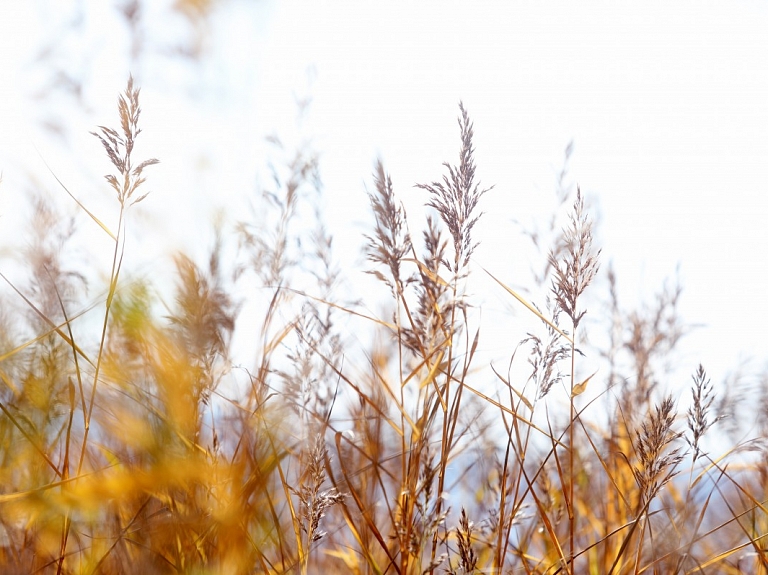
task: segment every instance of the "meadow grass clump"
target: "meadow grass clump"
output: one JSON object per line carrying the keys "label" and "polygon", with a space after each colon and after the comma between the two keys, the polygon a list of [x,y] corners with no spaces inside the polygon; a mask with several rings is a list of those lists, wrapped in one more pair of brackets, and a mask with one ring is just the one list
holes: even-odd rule
{"label": "meadow grass clump", "polygon": [[[4,573],[213,573],[504,574],[768,573],[768,449],[758,436],[711,456],[709,439],[727,412],[744,411],[713,385],[701,364],[694,370],[690,397],[664,372],[687,328],[678,315],[679,286],[663,288],[653,303],[630,311],[619,305],[616,277],[608,267],[608,317],[585,309],[601,288],[601,250],[594,246],[594,225],[580,189],[558,184],[558,208],[566,210],[566,227],[553,233],[529,299],[506,285],[504,269],[486,272],[525,314],[518,318],[520,342],[501,368],[477,360],[483,336],[471,290],[484,189],[477,183],[473,125],[464,104],[459,105],[459,159],[439,182],[419,185],[433,211],[417,236],[397,195],[399,185],[378,160],[369,197],[373,221],[363,249],[388,311],[382,319],[343,297],[344,274],[334,264],[332,237],[316,216],[320,186],[317,156],[307,147],[291,153],[273,139],[285,165],[272,166],[272,182],[231,229],[221,225],[205,262],[175,255],[173,297],[162,298],[162,287],[124,272],[125,226],[134,205],[146,198],[144,170],[158,160],[132,160],[140,122],[139,91],[131,79],[118,102],[119,129],[101,126],[96,134],[116,172],[105,177],[117,200],[114,230],[70,193],[80,209],[99,226],[112,254],[102,295],[90,298],[92,272],[75,267],[68,247],[77,230],[42,200],[33,202],[32,236],[24,258],[27,280],[15,283],[5,273],[0,320],[0,570]],[[756,383],[758,429],[766,428],[765,379]],[[252,345],[248,365],[235,358],[233,342],[242,337]],[[588,330],[606,330],[607,348],[589,346]]]}

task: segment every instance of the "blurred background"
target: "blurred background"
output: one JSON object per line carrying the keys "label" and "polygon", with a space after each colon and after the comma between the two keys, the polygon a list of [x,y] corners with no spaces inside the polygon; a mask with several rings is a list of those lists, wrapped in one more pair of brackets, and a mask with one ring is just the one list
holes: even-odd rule
{"label": "blurred background", "polygon": [[[116,225],[115,198],[102,176],[112,170],[97,139],[88,133],[116,123],[116,100],[131,74],[141,88],[142,120],[136,156],[162,161],[146,173],[149,198],[137,206],[128,229],[126,270],[163,281],[176,251],[203,258],[213,242],[215,224],[230,230],[247,210],[259,211],[259,191],[271,182],[271,168],[300,148],[317,154],[323,193],[316,203],[334,243],[334,257],[345,278],[340,289],[361,296],[371,281],[360,249],[372,223],[366,190],[372,188],[373,163],[380,157],[408,214],[412,237],[421,238],[427,195],[413,185],[440,179],[444,162],[458,162],[458,103],[462,100],[474,122],[477,178],[494,189],[483,197],[474,261],[539,303],[547,292],[531,281],[543,260],[523,231],[538,235],[545,254],[547,231],[564,223],[550,219],[578,183],[597,222],[596,244],[603,249],[601,279],[590,295],[590,319],[602,316],[607,304],[606,270],[615,268],[621,301],[632,309],[653,301],[665,284],[684,286],[678,313],[693,329],[682,342],[666,386],[683,389],[700,361],[716,382],[759,373],[768,354],[761,336],[768,317],[765,213],[768,203],[768,5],[761,2],[724,3],[650,2],[616,5],[595,2],[532,4],[485,2],[289,2],[229,0],[33,1],[3,5],[0,35],[0,270],[11,278],[19,268],[31,198],[40,196],[73,219],[83,260],[98,261],[105,274],[111,248],[100,230],[63,190],[56,179],[108,225]],[[504,328],[531,317],[479,272],[468,290],[482,311],[482,352],[507,358],[520,338]],[[383,314],[373,294],[362,302],[372,313]],[[599,343],[601,331],[587,326],[591,339]]]}

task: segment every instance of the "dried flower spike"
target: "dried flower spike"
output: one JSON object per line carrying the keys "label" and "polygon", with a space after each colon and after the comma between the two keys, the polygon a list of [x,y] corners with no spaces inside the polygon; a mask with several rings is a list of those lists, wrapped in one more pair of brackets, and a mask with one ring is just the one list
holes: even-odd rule
{"label": "dried flower spike", "polygon": [[481,196],[493,188],[479,189],[479,183],[474,182],[475,166],[473,157],[474,149],[472,144],[473,127],[463,103],[459,104],[461,115],[458,121],[461,132],[462,143],[459,166],[454,166],[444,163],[449,173],[443,177],[443,181],[430,184],[418,184],[417,187],[428,191],[432,197],[427,205],[435,209],[448,228],[453,239],[455,255],[453,266],[447,260],[443,263],[454,273],[458,273],[460,268],[466,267],[477,244],[471,241],[471,231],[481,214],[473,215]]}
{"label": "dried flower spike", "polygon": [[[133,87],[133,76],[129,77],[125,94],[119,96],[118,105],[122,131],[122,136],[115,130],[103,126],[99,126],[102,133],[90,132],[101,141],[110,160],[121,176],[122,182],[114,175],[110,174],[105,177],[117,194],[121,206],[125,207],[126,201],[130,200],[136,190],[146,179],[140,176],[147,166],[159,163],[159,160],[153,158],[142,162],[132,170],[132,160],[131,156],[136,139],[141,130],[138,126],[141,109],[139,105],[139,97],[140,89]],[[141,201],[149,194],[144,194],[131,202],[131,205]]]}
{"label": "dried flower spike", "polygon": [[577,311],[577,300],[594,278],[599,268],[599,258],[601,250],[594,252],[592,245],[592,222],[585,213],[583,199],[579,188],[577,188],[577,195],[570,218],[570,226],[563,230],[566,255],[559,262],[556,255],[552,250],[549,255],[549,262],[554,270],[554,276],[552,288],[556,303],[571,319],[575,330],[586,311]]}

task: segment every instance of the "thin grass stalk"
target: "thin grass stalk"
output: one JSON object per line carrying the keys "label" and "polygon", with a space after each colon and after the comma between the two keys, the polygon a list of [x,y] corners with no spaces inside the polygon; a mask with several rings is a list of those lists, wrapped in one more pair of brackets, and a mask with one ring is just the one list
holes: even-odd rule
{"label": "thin grass stalk", "polygon": [[575,382],[575,343],[577,335],[575,326],[574,325],[573,338],[571,345],[571,361],[569,405],[570,411],[569,436],[569,447],[570,451],[569,462],[569,492],[567,505],[569,517],[569,538],[570,562],[572,567],[576,551],[575,546],[576,521],[574,492],[575,480],[574,465],[576,445],[575,442],[575,398],[574,394]]}
{"label": "thin grass stalk", "polygon": [[91,421],[93,412],[103,356],[111,307],[116,290],[120,270],[122,262],[122,255],[124,248],[123,230],[124,224],[124,209],[122,205],[119,214],[117,237],[115,243],[110,274],[109,289],[106,300],[105,309],[94,373],[88,404],[87,411],[84,415],[84,433],[81,445],[81,450],[77,468],[77,476],[81,474],[87,449]]}
{"label": "thin grass stalk", "polygon": [[[438,497],[436,511],[437,516],[442,512],[442,496],[445,486],[445,476],[448,466],[448,461],[451,447],[449,432],[451,418],[458,415],[449,403],[449,407],[443,411],[442,426],[440,446],[440,462],[438,476]],[[443,386],[443,396],[450,403],[454,340],[455,334],[455,306],[451,311],[449,327],[448,356],[446,362],[445,382]],[[435,562],[438,542],[438,533],[434,532],[432,539],[432,547],[430,559],[431,563]],[[452,285],[452,294],[455,299],[457,292],[457,280],[455,276]]]}
{"label": "thin grass stalk", "polygon": [[[61,478],[65,480],[69,478],[69,463],[71,440],[71,432],[74,418],[75,404],[75,389],[70,375],[68,379],[69,411],[68,420],[66,428],[65,447]],[[70,512],[68,508],[65,513],[60,546],[60,552],[59,561],[57,567],[57,575],[61,575],[71,523]],[[64,303],[58,290],[54,284],[57,297],[67,328],[72,345],[74,363],[78,380],[80,380],[80,374],[78,358],[76,349],[74,345],[75,340],[74,336]],[[64,485],[62,485],[62,494],[64,491]]]}
{"label": "thin grass stalk", "polygon": [[[503,571],[509,546],[503,543],[510,540],[513,523],[513,519],[522,504],[525,495],[521,496],[520,491],[524,475],[523,470],[525,463],[526,446],[531,434],[530,428],[526,428],[525,439],[522,446],[520,440],[520,422],[517,418],[513,418],[511,426],[508,426],[508,438],[505,448],[505,454],[502,469],[502,478],[499,508],[499,530],[495,547],[493,566],[499,573]],[[514,450],[518,460],[518,472],[515,480],[512,501],[512,509],[507,513],[507,501],[508,497],[507,478],[509,476],[510,454],[513,448],[512,439],[512,432],[513,428],[517,446]],[[510,519],[506,520],[509,515]]]}
{"label": "thin grass stalk", "polygon": [[[479,184],[474,181],[475,172],[473,139],[473,127],[463,103],[459,103],[460,116],[458,120],[462,142],[459,165],[455,167],[445,163],[449,175],[443,176],[443,181],[416,185],[431,195],[428,205],[436,210],[449,230],[453,239],[454,257],[452,262],[443,259],[443,264],[453,275],[451,286],[452,306],[447,328],[448,349],[443,395],[449,406],[443,412],[440,459],[438,475],[438,499],[436,505],[436,513],[439,517],[443,508],[442,495],[445,488],[445,477],[453,445],[455,426],[458,418],[466,370],[457,382],[458,387],[452,402],[451,397],[455,339],[458,333],[456,310],[459,292],[458,279],[465,277],[470,258],[476,246],[471,237],[472,229],[480,216],[473,213],[482,195],[490,189],[480,189]],[[430,565],[435,563],[439,534],[435,532],[432,538]]]}
{"label": "thin grass stalk", "polygon": [[420,464],[419,449],[413,445],[413,433],[406,434],[407,426],[405,388],[406,380],[403,369],[404,356],[403,341],[402,310],[404,311],[412,329],[417,336],[417,342],[421,341],[403,289],[403,279],[401,275],[401,266],[408,251],[413,251],[402,207],[397,206],[390,177],[385,172],[383,164],[379,159],[374,176],[376,194],[369,194],[370,203],[376,218],[376,231],[375,238],[369,236],[368,257],[373,262],[384,264],[389,268],[391,279],[385,277],[376,270],[370,271],[391,288],[395,306],[394,328],[396,332],[397,358],[399,389],[399,429],[401,460],[397,518],[393,516],[393,523],[401,525],[405,531],[398,535],[400,550],[400,571],[407,574],[411,556],[408,543],[412,536],[417,475]]}
{"label": "thin grass stalk", "polygon": [[554,276],[551,289],[558,307],[569,316],[572,322],[573,330],[570,341],[571,345],[571,363],[569,403],[570,410],[569,429],[569,460],[566,504],[569,517],[569,538],[571,559],[576,555],[575,540],[577,526],[577,518],[575,512],[575,474],[574,467],[576,451],[575,419],[576,413],[574,401],[577,394],[575,374],[576,333],[580,322],[586,312],[578,309],[578,300],[595,276],[599,268],[599,250],[595,253],[592,248],[591,222],[584,212],[584,205],[580,189],[577,187],[577,194],[570,217],[570,226],[563,230],[563,244],[566,252],[562,260],[554,249],[550,251],[549,260]]}
{"label": "thin grass stalk", "polygon": [[[507,439],[505,447],[505,454],[502,465],[502,478],[499,507],[499,525],[493,557],[493,567],[497,572],[501,572],[505,563],[508,546],[501,543],[509,540],[513,522],[509,520],[509,527],[505,530],[507,511],[507,478],[509,474],[510,457],[513,446],[513,430],[515,440],[517,444],[514,451],[518,459],[518,465],[521,470],[524,466],[528,443],[531,436],[531,426],[526,426],[525,438],[521,441],[520,420],[513,416],[511,424],[508,423],[504,410],[499,410],[507,433]],[[497,376],[508,387],[510,403],[516,413],[520,410],[524,398],[521,394],[515,402],[512,384],[493,369]],[[514,483],[512,518],[516,513],[518,502],[522,502],[519,492],[523,476],[522,472],[518,472]],[[514,352],[509,365],[514,361]]]}

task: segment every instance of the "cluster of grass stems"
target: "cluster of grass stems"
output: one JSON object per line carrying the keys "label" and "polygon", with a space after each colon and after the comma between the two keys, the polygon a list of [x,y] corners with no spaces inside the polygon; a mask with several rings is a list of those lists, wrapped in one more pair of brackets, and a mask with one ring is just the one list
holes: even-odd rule
{"label": "cluster of grass stems", "polygon": [[[330,236],[321,225],[306,231],[306,206],[319,189],[317,158],[302,150],[274,171],[274,186],[259,197],[253,218],[236,224],[236,262],[226,261],[220,237],[204,265],[178,255],[174,302],[164,307],[151,283],[120,275],[126,246],[125,224],[135,203],[146,199],[144,171],[158,160],[134,161],[132,156],[139,131],[139,92],[131,80],[119,101],[119,129],[101,127],[97,134],[115,171],[105,178],[117,200],[117,225],[113,230],[72,196],[114,249],[104,295],[88,300],[84,273],[68,268],[65,245],[72,233],[42,201],[36,203],[26,284],[8,280],[0,320],[0,569],[4,573],[226,573],[487,574],[768,573],[767,457],[757,442],[742,442],[718,457],[709,456],[703,439],[726,411],[702,367],[694,369],[688,413],[677,413],[678,398],[666,395],[658,364],[670,356],[685,330],[675,313],[679,290],[665,290],[649,308],[625,314],[619,307],[612,270],[607,271],[610,296],[605,326],[611,343],[599,353],[609,372],[587,376],[597,361],[582,354],[586,297],[600,271],[600,250],[593,247],[593,224],[580,191],[561,196],[568,213],[566,226],[554,235],[540,282],[545,302],[539,307],[504,282],[505,270],[487,271],[474,263],[475,231],[484,192],[475,173],[472,122],[460,105],[460,156],[439,181],[421,185],[432,209],[419,242],[410,236],[407,218],[381,161],[376,164],[369,199],[375,223],[366,239],[365,254],[390,306],[386,319],[333,296],[341,280],[332,260]],[[507,370],[473,363],[481,337],[468,287],[479,273],[516,307],[525,337],[510,355]],[[235,366],[230,352],[242,302],[238,285],[255,285],[248,330],[255,359],[251,366]],[[356,350],[349,342],[349,325],[371,334],[371,342]]]}

